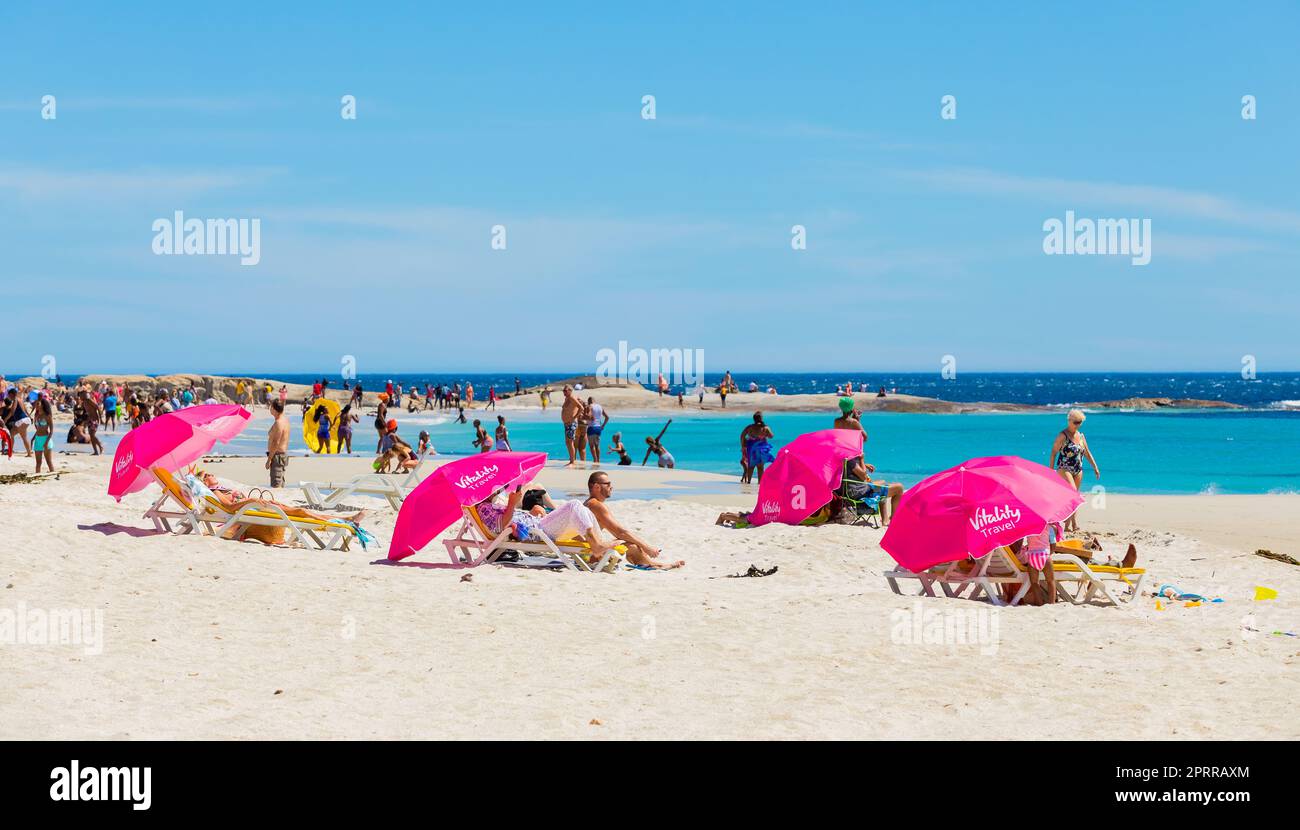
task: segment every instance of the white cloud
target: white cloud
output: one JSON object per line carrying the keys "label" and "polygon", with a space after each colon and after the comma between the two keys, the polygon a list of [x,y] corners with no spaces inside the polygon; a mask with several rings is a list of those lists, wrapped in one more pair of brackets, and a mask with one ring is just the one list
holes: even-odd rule
{"label": "white cloud", "polygon": [[1068,207],[1080,205],[1114,205],[1117,209],[1196,218],[1259,229],[1300,233],[1300,213],[1252,206],[1230,199],[1205,193],[1159,186],[1028,177],[976,169],[946,169],[925,171],[910,170],[894,171],[901,178],[941,190],[991,195],[1017,196],[1053,202]]}
{"label": "white cloud", "polygon": [[269,170],[220,171],[215,172],[147,170],[129,172],[71,171],[25,168],[0,168],[0,191],[10,190],[25,198],[54,200],[65,199],[83,200],[88,199],[171,198],[263,183],[276,173]]}
{"label": "white cloud", "polygon": [[891,140],[877,132],[797,120],[755,120],[747,121],[707,115],[684,114],[680,115],[661,115],[655,122],[665,127],[691,129],[703,131],[733,133],[750,137],[782,139],[842,141],[872,144],[875,149],[889,151],[920,150],[935,150],[937,145]]}
{"label": "white cloud", "polygon": [[1276,246],[1257,241],[1231,237],[1209,236],[1192,236],[1176,234],[1157,234],[1153,232],[1153,250],[1157,256],[1200,261],[1276,250]]}
{"label": "white cloud", "polygon": [[[54,94],[57,99],[60,114],[77,111],[152,110],[178,110],[194,112],[224,113],[251,110],[267,106],[271,103],[265,100],[248,99],[187,97],[111,97],[95,96],[81,97],[75,94],[64,94],[55,89],[48,89],[44,94]],[[0,111],[39,113],[42,105],[39,95],[34,100],[22,101],[12,100],[0,101]]]}

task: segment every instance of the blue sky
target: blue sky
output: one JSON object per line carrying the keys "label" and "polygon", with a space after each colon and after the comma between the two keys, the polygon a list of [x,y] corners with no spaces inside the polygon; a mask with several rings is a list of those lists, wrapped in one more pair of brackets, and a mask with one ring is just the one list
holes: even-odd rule
{"label": "blue sky", "polygon": [[[352,353],[361,372],[588,369],[602,347],[703,348],[709,368],[936,371],[947,353],[965,370],[1237,370],[1248,353],[1263,371],[1300,369],[1300,49],[1300,5],[1264,2],[1135,6],[1131,3],[1029,4],[992,13],[973,4],[655,4],[653,9],[619,9],[606,4],[502,4],[477,12],[455,5],[221,4],[197,11],[175,4],[0,5],[0,371],[37,373],[42,355],[54,354],[62,371],[329,371]],[[1150,218],[1153,261],[1137,268],[1125,257],[1044,255],[1042,223],[1071,209],[1080,216]],[[152,222],[179,209],[194,218],[260,218],[261,263],[243,267],[231,256],[154,256]],[[808,250],[791,250],[791,225],[807,227]],[[342,95],[357,96],[357,120],[339,118]],[[1257,96],[1257,120],[1240,118],[1242,95]],[[57,119],[41,120],[41,96],[57,96]],[[940,119],[940,98],[957,97],[957,119]],[[507,250],[490,248],[494,224],[507,227]],[[644,94],[656,96],[656,120],[640,118]]]}

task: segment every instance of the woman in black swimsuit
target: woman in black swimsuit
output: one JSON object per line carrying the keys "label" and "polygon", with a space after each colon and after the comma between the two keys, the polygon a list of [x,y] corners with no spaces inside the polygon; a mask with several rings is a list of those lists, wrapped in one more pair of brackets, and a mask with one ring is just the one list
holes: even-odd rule
{"label": "woman in black swimsuit", "polygon": [[[1083,473],[1083,458],[1087,458],[1093,469],[1096,477],[1100,480],[1100,471],[1090,451],[1085,436],[1078,430],[1086,418],[1081,410],[1073,409],[1068,414],[1067,428],[1058,433],[1052,447],[1050,457],[1050,462],[1060,475],[1077,490],[1081,489]],[[1077,511],[1066,520],[1064,529],[1068,532],[1078,532]]]}

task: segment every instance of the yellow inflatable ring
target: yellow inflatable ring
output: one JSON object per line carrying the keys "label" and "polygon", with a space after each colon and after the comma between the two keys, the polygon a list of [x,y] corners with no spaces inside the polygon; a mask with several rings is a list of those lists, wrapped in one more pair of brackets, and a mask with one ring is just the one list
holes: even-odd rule
{"label": "yellow inflatable ring", "polygon": [[317,436],[317,429],[316,416],[319,409],[323,407],[328,412],[331,422],[331,426],[328,453],[338,453],[338,431],[340,408],[339,404],[331,399],[320,398],[311,405],[306,414],[303,424],[303,439],[308,448],[314,453],[322,453],[322,448]]}

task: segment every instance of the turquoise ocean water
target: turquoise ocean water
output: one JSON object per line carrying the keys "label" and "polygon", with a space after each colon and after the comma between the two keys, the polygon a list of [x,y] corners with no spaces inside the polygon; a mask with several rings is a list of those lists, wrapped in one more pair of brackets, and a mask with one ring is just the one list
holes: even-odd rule
{"label": "turquoise ocean water", "polygon": [[[1300,493],[1300,413],[1241,411],[1237,412],[1106,412],[1090,414],[1083,428],[1102,470],[1102,484],[1114,492],[1153,493]],[[1065,424],[1064,414],[993,414],[986,415],[870,414],[863,419],[868,435],[866,454],[881,476],[909,484],[975,456],[1013,454],[1046,464],[1054,436]],[[675,417],[663,440],[680,467],[739,475],[739,433],[752,414],[700,415],[687,411]],[[439,453],[456,455],[472,453],[473,426],[453,423],[449,416],[430,413],[399,415],[400,433],[413,444],[420,430],[428,430]],[[515,415],[506,413],[513,449],[546,451],[554,458],[566,457],[558,413]],[[667,417],[620,416],[616,411],[604,437],[620,430],[638,466],[644,454],[644,437],[659,432]],[[776,433],[777,446],[802,433],[831,426],[830,415],[774,412],[765,418]],[[264,453],[267,417],[262,409],[246,432],[224,449],[230,453],[256,455]],[[377,436],[365,419],[356,430],[353,450],[371,455]],[[294,430],[292,449],[306,453],[299,430]],[[495,425],[495,415],[476,410],[471,414]],[[1085,489],[1097,483],[1085,467]]]}
{"label": "turquoise ocean water", "polygon": [[[852,380],[952,400],[979,400],[1066,406],[1074,402],[1141,396],[1193,397],[1229,401],[1249,407],[1238,411],[1195,410],[1147,412],[1091,411],[1084,428],[1100,464],[1106,489],[1118,492],[1165,493],[1300,493],[1300,373],[1264,373],[1247,381],[1237,373],[1097,373],[1093,374],[967,373],[947,382],[936,373],[886,374],[736,374],[739,383],[775,384],[782,392],[832,392],[837,381]],[[864,421],[869,436],[867,456],[883,476],[908,484],[974,456],[1013,454],[1046,464],[1052,440],[1065,423],[1064,410],[1050,414],[868,414]],[[689,405],[677,415],[664,440],[680,467],[738,475],[738,435],[752,413],[738,410],[734,415],[701,414]],[[414,445],[419,430],[428,429],[437,448],[443,455],[472,453],[473,427],[434,412],[397,415],[403,436]],[[553,457],[566,457],[557,411],[545,414],[507,414],[514,448],[546,451]],[[644,437],[657,433],[669,414],[627,417],[615,411],[605,437],[620,429],[638,465],[644,455]],[[780,445],[801,433],[831,426],[831,414],[769,413],[767,418]],[[492,384],[501,392],[513,391],[514,375],[398,375],[393,379],[406,383],[473,381],[480,401]],[[269,418],[260,408],[246,432],[223,450],[234,454],[263,455]],[[377,439],[365,416],[356,431],[355,449],[370,455]],[[365,389],[381,389],[385,375],[362,375]],[[524,386],[552,381],[552,376],[520,374]],[[477,408],[468,415],[495,426],[495,415]],[[289,381],[311,382],[315,377],[270,373]],[[292,450],[306,453],[299,430],[294,431]],[[1085,469],[1085,488],[1097,483]],[[112,448],[112,433],[101,433]]]}

